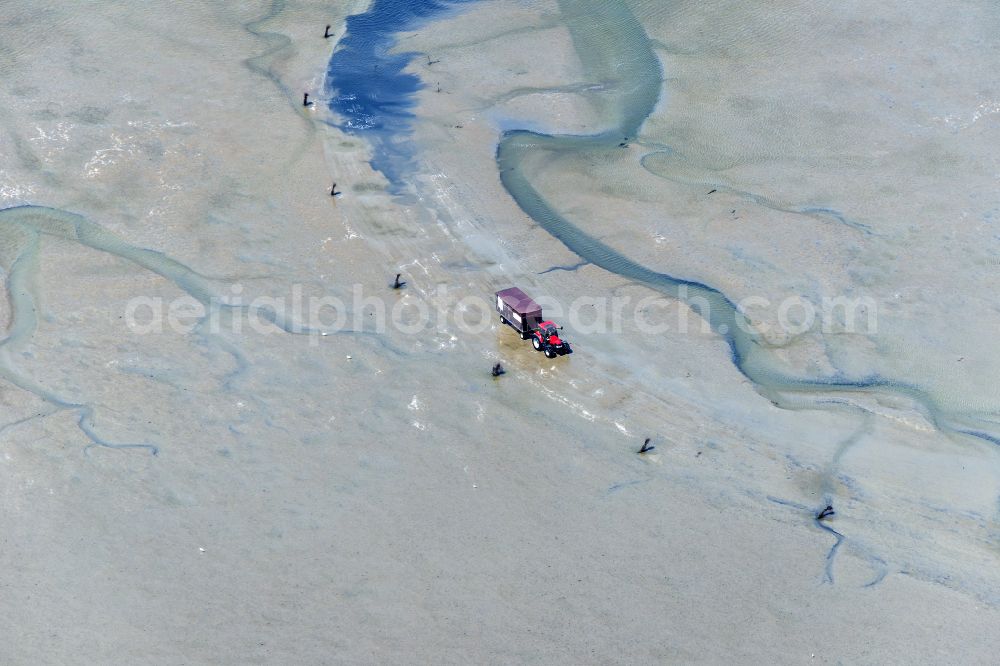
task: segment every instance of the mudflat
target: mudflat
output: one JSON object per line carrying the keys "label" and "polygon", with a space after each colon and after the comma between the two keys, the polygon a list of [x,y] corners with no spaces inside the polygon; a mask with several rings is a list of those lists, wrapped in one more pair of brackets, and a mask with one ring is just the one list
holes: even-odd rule
{"label": "mudflat", "polygon": [[[998,485],[997,220],[997,11],[988,3],[758,3],[551,0],[435,3],[251,3],[245,6],[13,3],[0,30],[0,263],[5,281],[0,348],[0,561],[4,616],[0,652],[7,663],[43,663],[722,662],[989,662],[996,653]],[[560,324],[575,353],[550,360],[498,320],[493,293],[518,285]]]}

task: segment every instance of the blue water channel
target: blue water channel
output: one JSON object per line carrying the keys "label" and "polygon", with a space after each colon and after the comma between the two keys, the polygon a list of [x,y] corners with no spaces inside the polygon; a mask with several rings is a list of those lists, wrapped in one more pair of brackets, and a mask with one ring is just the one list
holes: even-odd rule
{"label": "blue water channel", "polygon": [[330,96],[330,109],[338,115],[340,129],[351,134],[363,134],[372,147],[371,165],[386,176],[394,190],[399,191],[411,166],[413,147],[407,136],[413,116],[414,94],[425,86],[418,76],[403,72],[413,58],[421,54],[413,52],[393,52],[399,33],[417,29],[424,22],[455,10],[476,0],[375,0],[367,11],[347,18],[345,34],[330,60],[327,79]]}

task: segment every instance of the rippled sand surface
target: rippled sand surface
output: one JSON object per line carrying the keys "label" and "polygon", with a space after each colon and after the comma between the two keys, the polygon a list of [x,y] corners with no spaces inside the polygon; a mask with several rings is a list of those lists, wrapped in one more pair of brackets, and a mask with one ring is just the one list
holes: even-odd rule
{"label": "rippled sand surface", "polygon": [[[228,5],[12,4],[0,30],[0,261],[7,290],[0,347],[0,582],[4,590],[0,653],[5,663],[242,663],[804,661],[990,662],[996,652],[998,515],[997,281],[997,12],[990,3],[758,3],[549,0],[405,4],[379,1]],[[485,298],[511,283],[559,305],[581,297],[663,298],[647,315],[696,324],[651,335],[627,316],[615,332],[566,327],[576,353],[550,362],[497,323],[470,331],[449,320],[410,331],[378,328],[372,307],[351,302],[355,288],[411,318],[442,295]],[[777,302],[792,295],[870,297],[878,307],[878,330],[850,333],[843,325],[757,340],[740,334],[734,304],[755,295]],[[135,299],[196,307],[225,300],[214,321],[184,315],[184,329],[142,332],[124,320]],[[298,295],[342,299],[347,325],[321,336],[267,300]],[[390,55],[364,41],[372,34],[397,45]],[[748,311],[755,323],[773,323],[774,311]],[[648,436],[658,447],[651,456],[634,453]],[[499,360],[508,372],[497,381],[487,371]],[[837,512],[829,521],[814,518],[829,503]],[[387,287],[401,271],[406,289]]]}

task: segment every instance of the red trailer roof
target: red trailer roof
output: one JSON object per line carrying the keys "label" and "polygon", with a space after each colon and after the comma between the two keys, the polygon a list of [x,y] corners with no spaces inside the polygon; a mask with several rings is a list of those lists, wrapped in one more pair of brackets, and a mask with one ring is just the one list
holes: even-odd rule
{"label": "red trailer roof", "polygon": [[541,308],[534,300],[517,287],[513,287],[497,292],[497,297],[501,299],[514,311],[522,315],[540,312]]}

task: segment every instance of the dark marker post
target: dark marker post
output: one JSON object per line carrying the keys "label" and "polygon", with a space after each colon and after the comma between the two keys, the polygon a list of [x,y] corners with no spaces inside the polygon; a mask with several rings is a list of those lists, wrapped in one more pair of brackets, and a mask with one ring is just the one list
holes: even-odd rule
{"label": "dark marker post", "polygon": [[646,438],[642,447],[638,452],[640,454],[644,454],[655,449],[655,446],[650,444],[651,438]]}
{"label": "dark marker post", "polygon": [[836,514],[831,505],[827,505],[822,511],[817,514],[816,519],[819,521],[821,521]]}
{"label": "dark marker post", "polygon": [[326,25],[326,27],[324,37],[325,38],[327,39],[331,37],[330,30],[331,26],[330,25]]}
{"label": "dark marker post", "polygon": [[400,280],[401,274],[396,274],[395,280],[393,284],[393,289],[399,289],[405,286],[406,282]]}
{"label": "dark marker post", "polygon": [[332,196],[337,196],[342,193],[339,193],[336,188],[337,186],[336,182],[334,182],[331,189],[330,194]]}
{"label": "dark marker post", "polygon": [[500,363],[496,363],[493,367],[491,373],[492,377],[498,377],[505,374],[505,370]]}
{"label": "dark marker post", "polygon": [[310,106],[312,104],[309,100],[309,95],[308,93],[304,93],[303,102],[303,106],[306,107]]}

